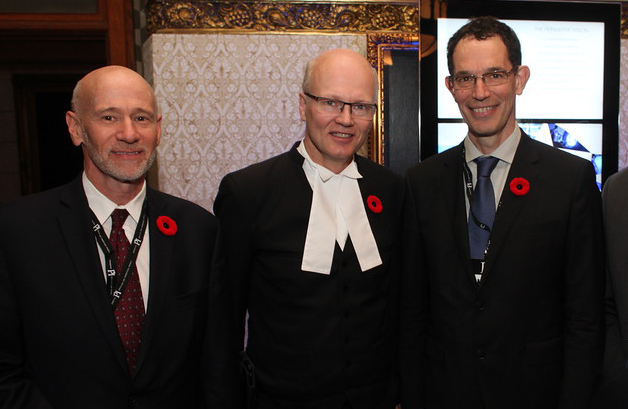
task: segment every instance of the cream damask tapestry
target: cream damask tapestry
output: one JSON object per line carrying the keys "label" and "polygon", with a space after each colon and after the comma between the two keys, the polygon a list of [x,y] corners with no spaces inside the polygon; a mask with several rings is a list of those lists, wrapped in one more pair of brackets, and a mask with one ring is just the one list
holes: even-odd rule
{"label": "cream damask tapestry", "polygon": [[620,71],[620,115],[619,140],[618,169],[620,170],[627,166],[628,166],[628,40],[624,39],[621,42]]}
{"label": "cream damask tapestry", "polygon": [[358,34],[246,34],[203,33],[199,34],[153,34],[145,44],[143,50],[145,77],[153,84],[161,113],[163,117],[161,142],[158,150],[156,178],[151,179],[163,191],[188,199],[211,211],[221,178],[228,173],[284,152],[303,137],[304,127],[298,112],[298,95],[306,62],[325,50],[335,48],[349,48],[366,55],[366,37]]}

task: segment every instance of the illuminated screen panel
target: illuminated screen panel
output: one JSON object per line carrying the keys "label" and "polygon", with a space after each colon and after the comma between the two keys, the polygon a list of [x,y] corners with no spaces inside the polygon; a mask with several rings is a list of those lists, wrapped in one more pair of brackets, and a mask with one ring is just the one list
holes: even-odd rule
{"label": "illuminated screen panel", "polygon": [[448,0],[447,18],[437,20],[434,30],[437,40],[436,52],[422,56],[420,76],[420,158],[424,159],[459,143],[467,132],[458,108],[446,85],[447,76],[446,45],[453,34],[473,16],[491,15],[508,24],[518,35],[522,48],[522,63],[530,68],[531,75],[522,95],[517,97],[516,116],[520,126],[533,138],[591,161],[595,167],[599,185],[618,169],[619,103],[619,82],[621,7],[618,3],[563,2],[517,0],[503,1]]}
{"label": "illuminated screen panel", "polygon": [[[517,34],[520,40],[522,49],[522,63],[530,67],[531,76],[522,95],[518,97],[516,115],[518,119],[549,119],[553,118],[603,120],[604,42],[604,22],[535,21],[503,19]],[[438,118],[461,118],[458,108],[446,87],[444,79],[448,76],[446,49],[449,38],[469,19],[439,19],[437,23],[438,33],[438,46],[437,77],[442,80],[438,82]]]}

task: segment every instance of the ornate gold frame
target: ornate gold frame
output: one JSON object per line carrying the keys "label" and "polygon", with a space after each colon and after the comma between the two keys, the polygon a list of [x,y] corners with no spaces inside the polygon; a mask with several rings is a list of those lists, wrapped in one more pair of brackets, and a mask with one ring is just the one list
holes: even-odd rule
{"label": "ornate gold frame", "polygon": [[385,54],[391,50],[406,49],[419,49],[419,37],[418,33],[414,34],[408,33],[372,33],[367,35],[367,58],[373,67],[377,69],[379,84],[378,100],[377,111],[373,129],[370,139],[368,156],[374,161],[383,165],[385,149],[384,144],[385,140],[384,91],[384,67],[386,63]]}
{"label": "ornate gold frame", "polygon": [[147,6],[147,29],[149,34],[165,30],[182,29],[234,30],[267,31],[308,31],[357,32],[380,31],[418,32],[418,5],[410,5],[406,2],[364,2],[348,1],[340,2],[282,1],[219,1],[197,0],[187,1],[153,0]]}
{"label": "ornate gold frame", "polygon": [[628,3],[624,2],[622,2],[621,7],[621,38],[623,39],[627,39],[628,37]]}

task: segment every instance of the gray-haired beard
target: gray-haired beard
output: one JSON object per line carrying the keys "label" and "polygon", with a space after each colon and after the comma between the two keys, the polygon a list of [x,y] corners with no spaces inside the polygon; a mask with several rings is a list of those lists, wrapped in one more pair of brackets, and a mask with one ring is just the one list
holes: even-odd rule
{"label": "gray-haired beard", "polygon": [[84,145],[88,155],[97,168],[103,173],[121,182],[128,183],[135,182],[144,176],[148,171],[154,162],[156,155],[156,150],[153,150],[150,156],[142,162],[138,164],[137,168],[132,172],[124,172],[116,168],[111,162],[107,162],[105,158],[92,144],[89,136],[84,127],[82,128],[84,139]]}

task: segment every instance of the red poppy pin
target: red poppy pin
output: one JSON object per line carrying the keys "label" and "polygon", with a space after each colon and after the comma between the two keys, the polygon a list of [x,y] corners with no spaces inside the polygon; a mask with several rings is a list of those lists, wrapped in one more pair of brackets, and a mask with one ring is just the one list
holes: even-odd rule
{"label": "red poppy pin", "polygon": [[383,206],[381,201],[377,196],[371,195],[367,197],[367,204],[370,210],[375,213],[381,213],[383,209]]}
{"label": "red poppy pin", "polygon": [[524,178],[519,177],[512,179],[509,186],[512,193],[518,196],[523,196],[529,193],[530,187],[530,183]]}
{"label": "red poppy pin", "polygon": [[157,227],[163,234],[167,236],[171,236],[175,235],[178,229],[176,222],[168,216],[159,216],[156,221]]}

